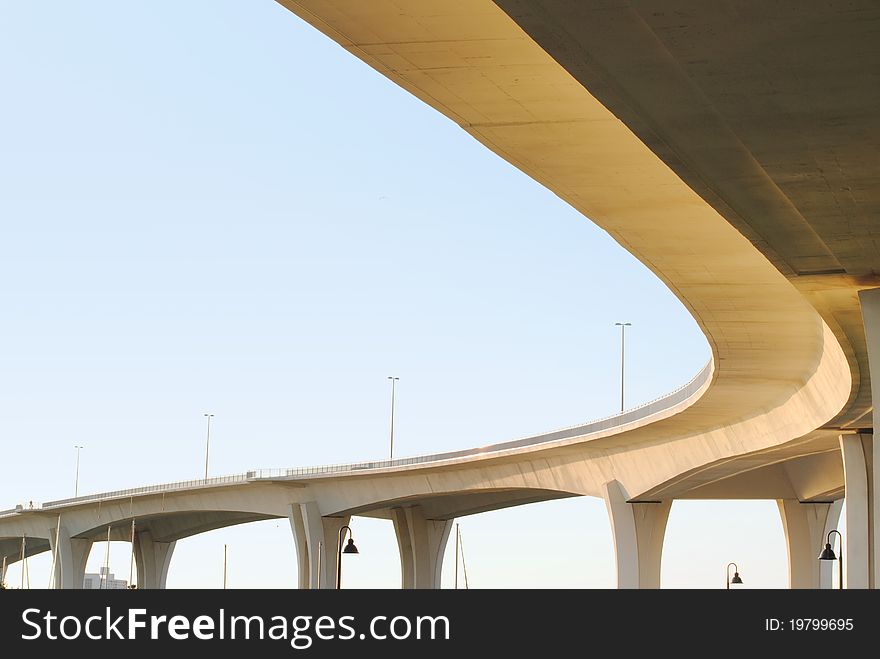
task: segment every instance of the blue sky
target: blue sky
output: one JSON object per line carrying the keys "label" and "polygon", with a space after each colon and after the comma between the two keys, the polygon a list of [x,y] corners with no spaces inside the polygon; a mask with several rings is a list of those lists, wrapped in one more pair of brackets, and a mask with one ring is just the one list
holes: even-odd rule
{"label": "blue sky", "polygon": [[[0,303],[0,431],[5,455],[0,506],[73,496],[75,444],[83,444],[80,493],[201,477],[204,466],[204,412],[214,412],[210,474],[375,459],[388,455],[389,375],[399,375],[395,442],[398,456],[470,447],[561,427],[614,413],[619,405],[619,319],[634,323],[627,336],[627,404],[646,402],[689,380],[709,358],[708,345],[688,313],[660,281],[598,228],[550,193],[273,1],[25,3],[0,0]],[[472,586],[614,586],[611,538],[603,502],[576,498],[461,519]],[[663,571],[664,586],[718,587],[725,562],[739,560],[747,584],[780,587],[787,583],[781,524],[773,502],[676,502],[670,521]],[[178,543],[168,586],[219,586],[223,544],[229,544],[231,586],[290,587],[296,574],[289,528],[283,519],[214,532]],[[400,575],[390,522],[355,519],[361,554],[346,573],[348,586],[396,587]],[[128,545],[113,543],[113,569],[128,578]],[[31,560],[32,581],[46,583],[46,557]],[[89,565],[102,564],[105,548],[96,544]]]}

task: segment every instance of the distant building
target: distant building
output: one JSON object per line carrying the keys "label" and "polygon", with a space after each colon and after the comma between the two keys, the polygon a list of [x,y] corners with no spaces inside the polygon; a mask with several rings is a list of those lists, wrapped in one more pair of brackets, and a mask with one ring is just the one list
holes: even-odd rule
{"label": "distant building", "polygon": [[102,567],[99,574],[91,573],[86,573],[84,579],[83,589],[128,589],[128,583],[126,580],[116,579],[114,574],[109,572],[108,568]]}

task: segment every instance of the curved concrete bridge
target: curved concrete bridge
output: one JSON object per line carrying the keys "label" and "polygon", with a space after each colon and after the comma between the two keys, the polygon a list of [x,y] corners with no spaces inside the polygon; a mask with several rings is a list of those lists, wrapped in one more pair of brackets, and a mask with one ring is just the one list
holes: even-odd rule
{"label": "curved concrete bridge", "polygon": [[362,60],[451,119],[491,150],[550,189],[604,229],[663,280],[689,310],[711,344],[712,362],[690,385],[649,407],[595,424],[473,450],[400,461],[247,475],[81,498],[0,515],[0,554],[16,559],[25,534],[30,554],[58,545],[57,584],[76,587],[90,543],[110,532],[125,540],[135,519],[139,584],[162,587],[175,540],[214,528],[272,517],[289,517],[296,540],[301,588],[317,585],[317,543],[328,549],[321,584],[328,585],[337,529],[353,514],[392,518],[398,538],[404,587],[435,587],[452,518],[547,499],[584,495],[604,497],[611,518],[620,587],[658,587],[663,534],[673,498],[777,499],[786,534],[792,588],[828,585],[815,556],[847,497],[847,587],[873,587],[880,567],[870,370],[880,365],[880,255],[877,244],[880,176],[880,87],[875,83],[880,65],[880,7],[868,0],[775,3],[741,0],[723,6],[682,0],[442,0],[278,0]]}

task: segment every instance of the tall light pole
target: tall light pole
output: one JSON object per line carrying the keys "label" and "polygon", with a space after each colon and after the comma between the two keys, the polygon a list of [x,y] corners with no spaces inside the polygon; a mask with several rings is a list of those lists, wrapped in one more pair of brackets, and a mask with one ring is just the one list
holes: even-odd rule
{"label": "tall light pole", "polygon": [[391,408],[390,444],[390,459],[393,459],[394,435],[394,424],[395,402],[395,385],[399,378],[399,377],[388,376],[388,380],[390,380],[392,385]]}
{"label": "tall light pole", "polygon": [[207,427],[206,446],[205,469],[205,480],[209,479],[208,478],[208,468],[209,456],[210,436],[211,420],[215,414],[205,413],[204,415],[207,419]]}
{"label": "tall light pole", "polygon": [[455,576],[454,587],[457,591],[459,582],[458,576],[459,556],[461,557],[461,562],[463,570],[464,576],[465,589],[469,589],[467,573],[460,530],[458,523],[456,525],[456,548],[455,571]]}
{"label": "tall light pole", "polygon": [[455,553],[456,551],[455,560],[455,570],[454,587],[457,591],[458,587],[459,559],[460,547],[460,534],[459,525],[460,524],[456,523],[456,538]]}
{"label": "tall light pole", "polygon": [[620,326],[621,330],[621,412],[624,412],[624,383],[625,361],[625,328],[632,325],[628,322],[624,323],[618,322],[614,326]]}
{"label": "tall light pole", "polygon": [[135,563],[136,565],[135,556],[136,532],[135,519],[133,518],[131,523],[130,542],[131,546],[130,565],[130,570],[128,586],[129,589],[135,589],[134,581]]}
{"label": "tall light pole", "polygon": [[75,497],[78,497],[78,484],[79,478],[80,456],[80,450],[85,447],[78,445],[74,447],[76,450],[76,467],[75,490]]}
{"label": "tall light pole", "polygon": [[25,587],[25,577],[27,570],[27,565],[26,561],[27,557],[26,550],[26,535],[22,535],[21,550],[21,558],[20,558],[22,567],[21,574],[21,589],[23,590]]}

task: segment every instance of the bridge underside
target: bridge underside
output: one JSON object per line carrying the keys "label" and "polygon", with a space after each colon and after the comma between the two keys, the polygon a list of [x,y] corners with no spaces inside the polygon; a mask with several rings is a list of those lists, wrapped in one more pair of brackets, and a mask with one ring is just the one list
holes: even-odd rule
{"label": "bridge underside", "polygon": [[357,515],[369,517],[392,519],[392,509],[416,505],[421,507],[426,518],[436,520],[449,520],[475,514],[533,503],[577,496],[571,493],[539,489],[507,489],[484,492],[461,492],[445,493],[427,497],[422,495],[386,501],[379,504],[372,503],[367,506],[340,511],[340,515]]}
{"label": "bridge underside", "polygon": [[[20,560],[22,555],[22,537],[0,538],[0,564],[5,557],[7,566]],[[35,538],[27,538],[25,545],[25,559],[50,550],[49,539]]]}
{"label": "bridge underside", "polygon": [[[330,575],[318,552],[335,550],[335,535],[352,514],[392,519],[401,551],[402,583],[408,587],[435,587],[452,518],[581,493],[604,497],[614,532],[620,586],[657,587],[665,522],[673,498],[777,498],[788,542],[792,587],[823,584],[814,552],[840,510],[829,502],[847,491],[847,561],[849,585],[874,585],[880,569],[877,515],[868,342],[860,293],[880,286],[880,114],[875,62],[880,61],[880,4],[866,0],[736,1],[722,5],[691,0],[468,0],[431,3],[401,0],[279,0],[362,59],[454,120],[482,143],[545,185],[602,227],[667,283],[699,323],[711,345],[716,369],[711,387],[691,406],[663,419],[589,440],[461,464],[379,473],[178,493],[160,501],[109,502],[96,526],[92,510],[64,514],[72,535],[62,541],[61,564],[82,568],[77,552],[104,538],[128,540],[131,518],[136,518],[139,570],[145,584],[163,584],[175,540],[224,526],[287,516],[295,533],[302,587],[328,586]],[[47,539],[29,539],[27,555],[51,548],[52,514],[39,519]],[[0,538],[0,554],[15,558],[20,550],[20,537]]]}
{"label": "bridge underside", "polygon": [[770,260],[820,313],[846,351],[854,376],[851,403],[826,425],[835,429],[871,428],[871,392],[865,332],[857,291],[880,286],[880,112],[880,94],[876,64],[880,59],[880,5],[870,0],[768,2],[744,0],[722,4],[687,0],[623,0],[612,3],[595,0],[496,0],[496,4],[574,77],[631,129],[659,158]]}
{"label": "bridge underside", "polygon": [[[134,519],[136,532],[149,531],[154,541],[169,543],[206,532],[236,525],[279,518],[278,516],[248,512],[224,511],[189,511],[185,512],[163,513],[114,520],[110,528],[110,540],[115,541],[130,541],[132,520]],[[97,526],[77,534],[72,537],[96,542],[108,540],[108,525]]]}

